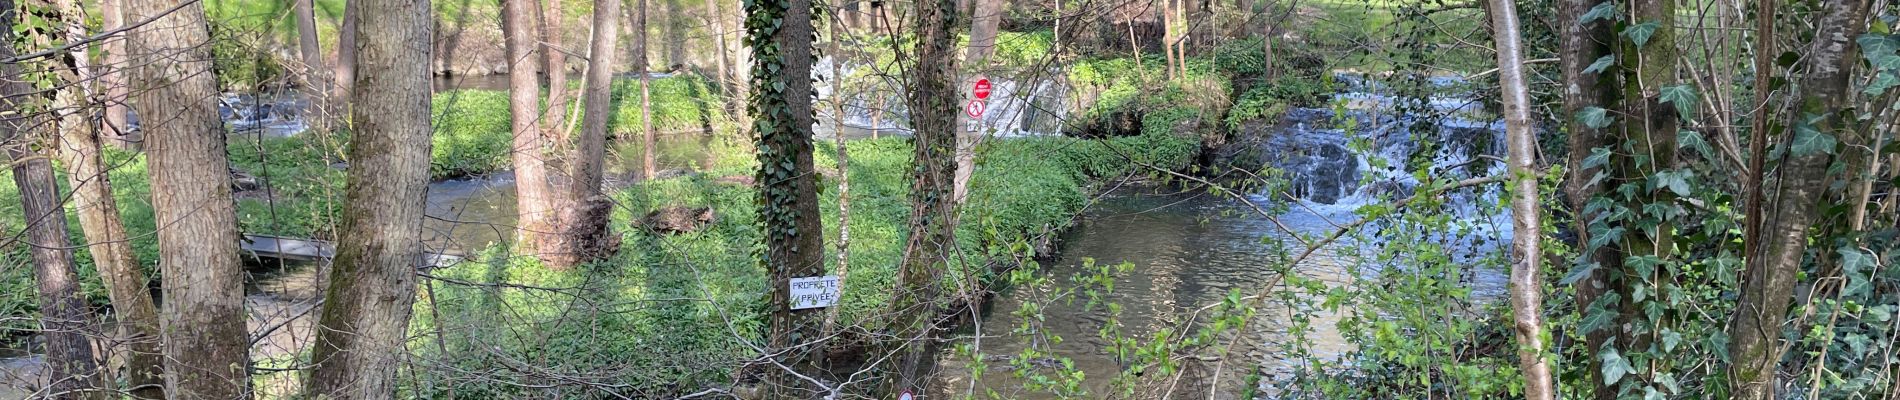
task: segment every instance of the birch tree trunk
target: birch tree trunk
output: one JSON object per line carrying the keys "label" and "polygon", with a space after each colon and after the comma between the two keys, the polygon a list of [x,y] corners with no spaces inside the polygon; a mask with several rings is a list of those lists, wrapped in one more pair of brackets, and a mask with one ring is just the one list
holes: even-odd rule
{"label": "birch tree trunk", "polygon": [[[161,321],[168,394],[175,398],[200,399],[244,398],[249,396],[248,336],[243,289],[244,275],[236,248],[239,243],[225,139],[216,102],[218,94],[207,43],[209,39],[203,5],[188,0],[129,1],[124,18],[133,21],[157,19],[130,32],[128,59],[141,61],[132,65],[133,105],[143,121],[154,212],[160,228],[157,233],[165,298]],[[177,5],[176,12],[162,14]]]}
{"label": "birch tree trunk", "polygon": [[352,0],[363,14],[359,24],[361,72],[357,76],[352,104],[350,160],[340,236],[311,357],[313,368],[307,383],[306,395],[344,399],[387,399],[395,397],[397,368],[406,353],[407,328],[415,296],[415,271],[423,261],[421,245],[432,131],[430,122],[432,13],[429,0]]}
{"label": "birch tree trunk", "polygon": [[1513,310],[1519,367],[1524,379],[1524,397],[1533,400],[1551,400],[1555,398],[1550,364],[1544,356],[1543,334],[1542,279],[1543,255],[1539,244],[1543,241],[1538,173],[1534,166],[1537,152],[1535,134],[1529,112],[1529,85],[1524,74],[1522,40],[1515,5],[1509,0],[1491,0],[1490,12],[1497,51],[1501,96],[1507,132],[1507,143],[1512,191],[1511,201],[1513,224],[1510,283],[1510,302]]}

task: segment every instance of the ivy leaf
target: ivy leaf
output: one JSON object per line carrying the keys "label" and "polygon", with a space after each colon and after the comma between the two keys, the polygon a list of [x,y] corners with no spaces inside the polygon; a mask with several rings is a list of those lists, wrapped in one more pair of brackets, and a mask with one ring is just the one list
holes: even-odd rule
{"label": "ivy leaf", "polygon": [[1884,93],[1886,90],[1896,86],[1900,86],[1900,77],[1895,77],[1892,72],[1880,72],[1871,83],[1870,81],[1867,86],[1863,89],[1863,93],[1872,96],[1877,96]]}
{"label": "ivy leaf", "polygon": [[1581,168],[1587,169],[1600,167],[1606,165],[1612,153],[1607,147],[1598,147],[1591,149],[1591,154],[1583,160]]}
{"label": "ivy leaf", "polygon": [[1659,28],[1660,24],[1655,21],[1648,21],[1628,26],[1624,30],[1623,35],[1630,39],[1638,48],[1645,46],[1649,40]]}
{"label": "ivy leaf", "polygon": [[1665,396],[1653,386],[1646,386],[1644,389],[1645,393],[1643,398],[1646,400],[1666,400]]}
{"label": "ivy leaf", "polygon": [[1580,17],[1579,24],[1586,24],[1598,20],[1612,20],[1616,18],[1616,11],[1613,1],[1605,1],[1593,7]]}
{"label": "ivy leaf", "polygon": [[1832,154],[1837,143],[1837,139],[1830,135],[1822,132],[1815,125],[1824,117],[1810,113],[1803,116],[1794,126],[1795,137],[1791,149],[1793,156],[1798,157],[1824,153]]}
{"label": "ivy leaf", "polygon": [[1687,148],[1692,149],[1706,159],[1714,160],[1715,157],[1711,146],[1698,131],[1691,130],[1680,130],[1677,136],[1679,148]]}
{"label": "ivy leaf", "polygon": [[1610,66],[1614,64],[1615,59],[1614,55],[1605,55],[1596,60],[1582,71],[1585,74],[1599,73],[1605,70]]}
{"label": "ivy leaf", "polygon": [[1560,285],[1572,285],[1580,281],[1584,278],[1588,276],[1598,267],[1598,263],[1593,262],[1583,263],[1578,265],[1565,275],[1559,282]]}
{"label": "ivy leaf", "polygon": [[1635,368],[1623,357],[1616,350],[1613,346],[1606,346],[1599,352],[1598,357],[1601,362],[1601,368],[1600,372],[1604,380],[1603,385],[1612,385],[1619,381],[1626,373],[1635,372]]}
{"label": "ivy leaf", "polygon": [[1675,348],[1679,345],[1682,339],[1682,335],[1679,333],[1672,330],[1665,330],[1662,335],[1663,348],[1665,352],[1673,352]]}
{"label": "ivy leaf", "polygon": [[1614,121],[1613,117],[1609,116],[1608,110],[1600,107],[1591,106],[1579,111],[1577,117],[1578,121],[1593,129],[1601,129],[1607,127]]}
{"label": "ivy leaf", "polygon": [[1864,58],[1872,64],[1881,65],[1880,59],[1893,55],[1896,51],[1900,51],[1900,41],[1889,35],[1868,33],[1856,38],[1856,42],[1860,46]]}
{"label": "ivy leaf", "polygon": [[1659,97],[1660,102],[1673,104],[1683,119],[1688,119],[1693,112],[1698,98],[1693,87],[1687,84],[1668,86],[1660,88]]}

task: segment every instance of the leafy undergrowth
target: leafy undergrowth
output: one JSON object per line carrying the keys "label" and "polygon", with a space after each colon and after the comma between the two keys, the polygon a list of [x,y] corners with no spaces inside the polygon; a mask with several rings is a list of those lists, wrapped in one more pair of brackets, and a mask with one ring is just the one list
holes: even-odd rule
{"label": "leafy undergrowth", "polygon": [[[767,275],[757,264],[760,240],[755,223],[755,191],[749,187],[720,182],[720,177],[753,174],[752,158],[739,146],[726,145],[715,166],[702,175],[645,182],[615,194],[614,228],[623,233],[623,249],[616,258],[568,271],[546,270],[529,257],[509,256],[503,248],[489,251],[482,260],[433,272],[442,279],[425,280],[424,296],[418,302],[411,346],[425,366],[407,388],[419,397],[517,397],[531,393],[519,384],[543,380],[546,373],[559,373],[642,397],[668,397],[724,382],[743,360],[756,355],[766,327]],[[957,235],[962,254],[945,278],[946,292],[970,291],[970,277],[990,281],[991,263],[1006,263],[1031,251],[1026,243],[1067,226],[1101,182],[1145,171],[1127,162],[1123,155],[1166,168],[1184,168],[1199,150],[1198,138],[1153,134],[1102,140],[1050,137],[997,140],[991,144],[980,163]],[[880,329],[882,308],[890,296],[905,234],[911,146],[906,138],[851,141],[851,258],[839,307],[839,325]],[[708,230],[677,235],[659,235],[629,228],[629,220],[666,206],[710,206],[719,214]],[[825,178],[821,193],[828,246],[836,241],[836,179]],[[830,146],[819,146],[817,165],[835,165]],[[827,248],[828,270],[836,271],[835,248]],[[574,391],[600,390],[573,383]]]}

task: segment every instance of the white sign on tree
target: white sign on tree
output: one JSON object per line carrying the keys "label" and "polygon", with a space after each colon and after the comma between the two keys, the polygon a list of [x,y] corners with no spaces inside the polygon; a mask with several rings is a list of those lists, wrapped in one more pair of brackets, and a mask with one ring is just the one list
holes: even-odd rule
{"label": "white sign on tree", "polygon": [[791,278],[789,282],[790,297],[792,310],[827,307],[834,305],[839,300],[841,288],[839,277],[835,276],[822,276],[818,277],[809,277]]}

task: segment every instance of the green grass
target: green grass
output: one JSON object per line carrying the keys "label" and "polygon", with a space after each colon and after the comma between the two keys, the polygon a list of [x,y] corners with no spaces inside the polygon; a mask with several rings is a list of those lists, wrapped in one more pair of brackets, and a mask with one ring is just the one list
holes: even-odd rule
{"label": "green grass", "polygon": [[[752,174],[753,164],[743,146],[722,145],[722,163],[701,176],[645,182],[618,193],[613,224],[624,237],[619,257],[571,271],[550,271],[525,258],[510,257],[497,248],[482,261],[436,272],[459,281],[563,289],[557,291],[434,283],[433,297],[418,302],[412,347],[420,356],[470,370],[496,371],[498,356],[546,363],[542,368],[599,372],[633,392],[660,395],[724,382],[738,361],[754,355],[742,341],[760,341],[765,332],[767,277],[755,257],[761,245],[755,222],[755,190],[716,182],[715,176]],[[947,291],[965,285],[970,277],[989,279],[987,266],[1026,253],[1030,238],[1065,227],[1104,180],[1139,172],[1122,155],[1173,168],[1185,168],[1199,149],[1198,138],[1153,134],[1104,140],[1086,140],[1060,137],[1005,139],[992,142],[980,162],[957,236],[964,255],[945,278]],[[851,141],[852,257],[840,304],[840,324],[881,328],[878,314],[889,298],[904,243],[911,146],[906,138]],[[627,229],[627,222],[655,208],[674,206],[713,206],[719,217],[707,230],[672,237]],[[426,375],[410,386],[417,397],[444,397],[452,385],[457,396],[507,397],[527,394],[503,384],[453,384],[452,376]],[[828,180],[820,187],[828,243],[836,243],[836,181]],[[832,165],[830,145],[819,145],[817,164]],[[512,371],[498,371],[496,380],[526,379]],[[835,271],[835,248],[826,248],[828,269]],[[437,343],[436,329],[451,333]]]}

